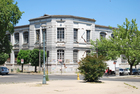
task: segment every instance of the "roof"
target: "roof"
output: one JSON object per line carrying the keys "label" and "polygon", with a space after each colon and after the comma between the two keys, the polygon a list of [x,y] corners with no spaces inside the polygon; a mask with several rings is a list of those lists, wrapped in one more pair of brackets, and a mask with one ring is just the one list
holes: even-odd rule
{"label": "roof", "polygon": [[[108,26],[99,25],[95,25],[95,27],[107,28],[110,29],[111,25],[110,27]],[[111,28],[113,29],[117,29],[119,28],[113,27]]]}
{"label": "roof", "polygon": [[29,25],[23,25],[21,26],[15,26],[14,29],[19,28],[25,27],[29,27]]}
{"label": "roof", "polygon": [[91,21],[95,21],[93,22],[97,21],[94,19],[82,17],[75,16],[69,15],[50,15],[44,14],[46,15],[36,18],[30,19],[29,21],[39,20],[40,19],[53,18],[62,18],[60,17],[65,18],[74,18],[86,20]]}

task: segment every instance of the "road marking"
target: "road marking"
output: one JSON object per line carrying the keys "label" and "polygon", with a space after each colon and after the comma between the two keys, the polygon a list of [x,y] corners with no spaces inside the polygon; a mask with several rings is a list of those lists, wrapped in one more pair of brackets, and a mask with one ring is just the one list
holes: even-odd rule
{"label": "road marking", "polygon": [[19,77],[17,76],[4,76],[0,75],[0,78],[11,77]]}

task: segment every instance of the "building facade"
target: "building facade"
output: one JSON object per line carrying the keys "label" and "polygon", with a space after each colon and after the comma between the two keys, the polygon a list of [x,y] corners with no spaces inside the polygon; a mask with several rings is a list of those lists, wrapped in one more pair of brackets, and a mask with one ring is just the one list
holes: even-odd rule
{"label": "building facade", "polygon": [[[29,49],[31,50],[35,48],[38,49],[43,49],[43,32],[45,32],[45,43],[46,51],[49,51],[49,55],[48,59],[49,69],[50,72],[60,72],[61,66],[61,65],[58,60],[61,59],[63,64],[62,67],[63,72],[76,72],[77,70],[79,60],[84,57],[89,53],[91,49],[89,48],[93,45],[90,44],[90,40],[96,41],[94,40],[99,39],[100,39],[101,36],[107,38],[109,38],[109,36],[112,36],[112,30],[108,28],[110,27],[100,25],[96,25],[94,19],[87,18],[74,16],[68,15],[46,15],[45,13],[45,15],[38,18],[31,19],[29,20],[30,24],[29,25],[17,26],[15,27],[15,31],[13,35],[10,35],[7,31],[7,34],[13,46],[13,49],[5,65],[9,65],[13,67],[18,66],[16,61],[18,53],[21,49],[25,50]],[[117,64],[115,65],[112,63],[115,61],[108,61],[107,63],[110,68],[110,69],[114,70],[114,67],[119,67],[119,65],[128,66],[127,61],[123,60],[121,58],[117,60]],[[42,27],[43,24],[46,27]]]}

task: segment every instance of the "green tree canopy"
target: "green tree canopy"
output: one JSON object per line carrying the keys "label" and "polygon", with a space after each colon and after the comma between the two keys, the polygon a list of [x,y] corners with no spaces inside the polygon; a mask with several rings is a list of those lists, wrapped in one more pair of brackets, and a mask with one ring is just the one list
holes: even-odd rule
{"label": "green tree canopy", "polygon": [[132,73],[132,66],[137,65],[140,60],[139,61],[140,55],[140,31],[138,29],[136,22],[137,21],[132,19],[132,20],[130,23],[126,17],[126,22],[123,23],[123,25],[118,25],[118,29],[113,29],[113,37],[108,38],[110,39],[105,39],[97,40],[97,43],[92,41],[91,40],[92,46],[93,44],[95,48],[98,48],[98,53],[101,54],[102,54],[107,57],[106,58],[111,60],[116,59],[122,55],[125,55],[126,58],[123,58],[127,60],[130,65],[130,73]]}
{"label": "green tree canopy", "polygon": [[23,66],[24,64],[28,64],[30,61],[30,50],[20,50],[18,54],[17,60],[17,64],[21,65],[21,59],[24,59],[24,63],[22,65],[22,72],[23,70]]}
{"label": "green tree canopy", "polygon": [[[30,57],[30,61],[32,66],[35,66],[35,73],[36,71],[36,67],[39,66],[39,49],[33,49],[31,52]],[[41,65],[43,62],[43,50],[41,50]],[[47,54],[45,51],[45,59],[46,61]]]}
{"label": "green tree canopy", "polygon": [[15,2],[12,0],[0,0],[0,53],[4,52],[5,53],[10,53],[12,48],[12,46],[8,40],[6,33],[7,30],[10,34],[13,34],[14,30],[14,26],[17,24],[21,17],[23,13],[23,12],[20,11],[17,5],[17,1],[14,5],[13,3]]}
{"label": "green tree canopy", "polygon": [[5,62],[8,58],[9,57],[8,54],[4,53],[0,53],[0,65],[4,64]]}

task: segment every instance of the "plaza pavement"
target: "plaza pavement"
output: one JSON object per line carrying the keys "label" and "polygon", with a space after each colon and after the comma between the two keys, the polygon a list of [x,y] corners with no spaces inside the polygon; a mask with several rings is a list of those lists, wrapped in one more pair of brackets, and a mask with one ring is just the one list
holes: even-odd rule
{"label": "plaza pavement", "polygon": [[[102,80],[101,79],[102,83],[91,83],[87,82],[86,84],[83,80],[50,80],[52,81],[47,81],[47,84],[43,85],[42,82],[24,83],[10,83],[0,84],[0,94],[95,94],[93,93],[100,94],[140,94],[140,82],[129,82],[111,81],[106,81]],[[72,73],[63,73],[62,75],[77,75],[78,74]],[[115,78],[120,77],[122,78],[126,76],[113,76],[115,77],[108,77],[113,79]],[[54,73],[56,74],[48,74],[51,75],[60,75],[62,74],[58,73]],[[133,76],[128,76],[126,77],[135,77]],[[140,76],[138,76],[136,77],[140,79]]]}
{"label": "plaza pavement", "polygon": [[0,94],[140,94],[140,82],[127,82],[111,81],[103,81],[102,79],[102,83],[91,83],[87,82],[86,84],[83,80],[50,80],[52,81],[47,81],[47,84],[42,84],[42,82],[24,83],[13,83],[7,84],[9,83],[4,84],[0,84]]}

